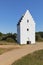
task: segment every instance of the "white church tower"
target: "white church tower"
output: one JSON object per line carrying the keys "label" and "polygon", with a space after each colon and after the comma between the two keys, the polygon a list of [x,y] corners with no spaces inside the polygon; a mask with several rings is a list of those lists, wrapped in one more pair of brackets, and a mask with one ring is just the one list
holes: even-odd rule
{"label": "white church tower", "polygon": [[28,10],[27,10],[25,14],[23,15],[25,16],[22,16],[17,25],[17,42],[20,44],[35,44],[35,23],[32,17],[32,16]]}

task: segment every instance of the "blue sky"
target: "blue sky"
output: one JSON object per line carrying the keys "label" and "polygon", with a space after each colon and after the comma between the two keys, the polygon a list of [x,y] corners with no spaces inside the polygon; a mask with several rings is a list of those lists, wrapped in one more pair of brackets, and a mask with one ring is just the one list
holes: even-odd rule
{"label": "blue sky", "polygon": [[22,15],[26,12],[27,8],[29,10],[33,17],[35,21],[36,25],[36,31],[43,31],[43,0],[0,0],[0,32],[5,33],[12,32],[13,33],[17,32],[17,23]]}

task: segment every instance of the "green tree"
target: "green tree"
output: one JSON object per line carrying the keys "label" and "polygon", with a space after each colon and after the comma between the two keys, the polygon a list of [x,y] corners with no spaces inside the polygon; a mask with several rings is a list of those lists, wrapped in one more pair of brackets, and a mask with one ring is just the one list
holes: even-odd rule
{"label": "green tree", "polygon": [[0,36],[2,36],[3,35],[0,31]]}

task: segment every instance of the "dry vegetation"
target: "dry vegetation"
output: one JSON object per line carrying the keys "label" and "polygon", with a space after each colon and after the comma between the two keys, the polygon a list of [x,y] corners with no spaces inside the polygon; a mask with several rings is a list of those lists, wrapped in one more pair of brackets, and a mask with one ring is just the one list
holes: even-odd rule
{"label": "dry vegetation", "polygon": [[0,41],[0,45],[17,45],[17,43],[15,42],[10,42],[4,41]]}

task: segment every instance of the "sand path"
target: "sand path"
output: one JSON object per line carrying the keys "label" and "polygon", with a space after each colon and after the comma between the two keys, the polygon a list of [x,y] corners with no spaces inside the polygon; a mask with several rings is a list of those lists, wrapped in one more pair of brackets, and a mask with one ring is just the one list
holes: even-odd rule
{"label": "sand path", "polygon": [[[15,61],[19,59],[25,55],[26,55],[33,52],[37,50],[43,49],[43,43],[39,42],[41,43],[37,43],[33,45],[24,45],[17,49],[14,49],[5,53],[1,55],[0,56],[0,65],[10,65]],[[10,47],[15,47],[13,46],[7,46]],[[0,47],[2,47],[1,45]],[[7,47],[6,45],[5,47]],[[4,46],[3,47],[4,49]]]}

